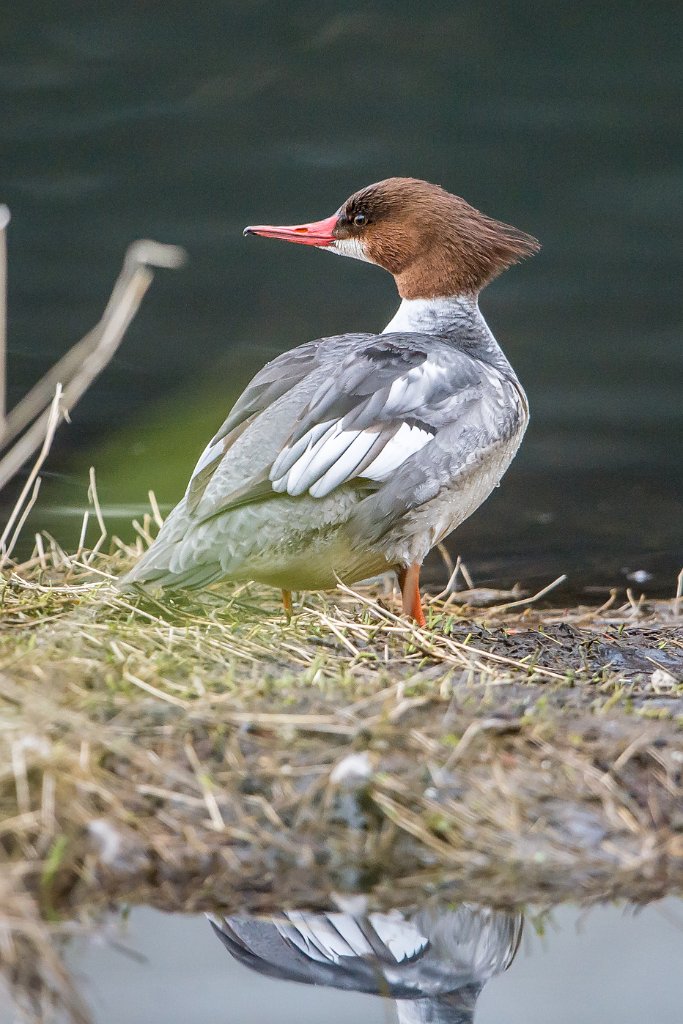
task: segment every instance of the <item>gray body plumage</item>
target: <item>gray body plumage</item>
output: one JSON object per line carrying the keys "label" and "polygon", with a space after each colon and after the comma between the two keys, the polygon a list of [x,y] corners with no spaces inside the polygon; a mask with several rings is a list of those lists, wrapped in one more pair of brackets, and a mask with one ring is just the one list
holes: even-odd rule
{"label": "gray body plumage", "polygon": [[176,587],[203,586],[218,579],[255,580],[289,589],[334,588],[338,579],[351,583],[398,566],[421,562],[429,550],[463,521],[485,500],[505,472],[521,441],[528,418],[526,399],[516,376],[488,328],[474,300],[458,299],[404,300],[398,314],[381,335],[351,334],[309,342],[269,362],[252,380],[201,457],[183,499],[170,514],[154,544],[124,580]]}
{"label": "gray body plumage", "polygon": [[462,904],[456,907],[427,906],[408,916],[397,911],[359,917],[343,913],[321,914],[290,912],[267,919],[244,917],[209,918],[218,936],[234,958],[257,972],[271,977],[391,997],[396,1000],[400,1024],[470,1024],[476,1000],[485,982],[511,965],[519,944],[523,920],[520,914]]}

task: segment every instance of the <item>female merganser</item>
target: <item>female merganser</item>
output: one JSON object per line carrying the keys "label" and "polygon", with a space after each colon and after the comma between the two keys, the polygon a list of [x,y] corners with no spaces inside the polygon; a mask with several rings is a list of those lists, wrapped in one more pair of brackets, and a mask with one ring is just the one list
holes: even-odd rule
{"label": "female merganser", "polygon": [[508,969],[518,951],[523,925],[522,915],[512,911],[498,911],[464,903],[457,906],[430,904],[409,915],[396,910],[357,917],[347,913],[310,913],[289,911],[272,918],[208,916],[216,933],[236,961],[265,976],[352,991],[388,996],[396,1001],[399,1024],[472,1024],[476,1000],[488,979]]}
{"label": "female merganser", "polygon": [[494,489],[516,453],[528,422],[528,402],[517,378],[478,309],[478,293],[492,278],[540,247],[533,237],[487,216],[438,186],[412,178],[390,178],[357,191],[331,217],[299,226],[248,226],[244,233],[292,241],[378,264],[393,275],[403,302],[381,334],[347,334],[315,340],[278,356],[257,373],[201,456],[181,502],[172,510],[157,538],[123,583],[152,583],[165,588],[199,588],[221,579],[258,581],[281,588],[286,611],[291,611],[291,590],[334,588],[339,580],[349,584],[394,569],[398,575],[405,613],[424,626],[419,587],[419,571],[427,552],[470,515]]}

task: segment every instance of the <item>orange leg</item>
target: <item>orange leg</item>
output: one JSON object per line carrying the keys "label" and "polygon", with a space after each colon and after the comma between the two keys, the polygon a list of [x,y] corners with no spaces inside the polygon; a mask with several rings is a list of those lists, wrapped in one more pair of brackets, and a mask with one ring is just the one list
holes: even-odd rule
{"label": "orange leg", "polygon": [[418,562],[408,567],[400,567],[396,569],[398,580],[402,595],[402,608],[403,614],[410,617],[419,627],[423,627],[427,624],[422,609],[419,585],[419,578],[421,566]]}
{"label": "orange leg", "polygon": [[288,622],[290,621],[293,613],[292,593],[290,590],[282,589],[282,601],[286,618]]}

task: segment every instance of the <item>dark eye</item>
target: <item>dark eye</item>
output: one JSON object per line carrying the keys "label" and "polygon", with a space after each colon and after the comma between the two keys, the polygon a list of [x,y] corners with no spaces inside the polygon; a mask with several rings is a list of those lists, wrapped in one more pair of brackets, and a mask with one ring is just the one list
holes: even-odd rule
{"label": "dark eye", "polygon": [[353,221],[356,226],[362,226],[367,223],[367,219],[366,215],[362,213],[359,213],[354,216]]}

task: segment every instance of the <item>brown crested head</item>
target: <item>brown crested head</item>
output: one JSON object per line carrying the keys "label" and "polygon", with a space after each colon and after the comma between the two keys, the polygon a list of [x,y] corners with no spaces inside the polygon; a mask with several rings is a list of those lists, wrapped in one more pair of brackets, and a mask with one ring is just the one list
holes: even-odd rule
{"label": "brown crested head", "polygon": [[507,224],[489,217],[439,186],[418,179],[393,177],[368,186],[353,194],[336,213],[320,221],[291,226],[260,225],[246,228],[244,233],[276,238],[329,250],[378,264],[394,275],[400,295],[404,298],[430,298],[466,294],[475,295],[499,273],[541,248],[535,238]]}
{"label": "brown crested head", "polygon": [[343,252],[343,245],[363,251],[349,254],[361,256],[385,268],[395,277],[400,295],[404,298],[425,298],[461,294],[475,294],[508,267],[539,250],[540,245],[534,237],[482,213],[457,196],[450,194],[439,186],[418,179],[394,177],[375,183],[353,194],[340,209],[334,234],[340,241],[334,246]]}

